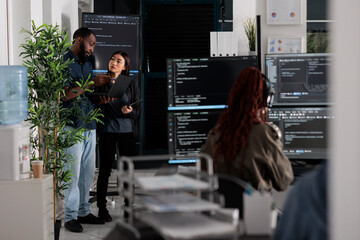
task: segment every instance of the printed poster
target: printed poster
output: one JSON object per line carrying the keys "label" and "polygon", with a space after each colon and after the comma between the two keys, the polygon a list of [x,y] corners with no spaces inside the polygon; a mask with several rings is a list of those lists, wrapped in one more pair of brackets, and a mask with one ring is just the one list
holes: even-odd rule
{"label": "printed poster", "polygon": [[301,53],[302,39],[301,37],[271,37],[271,35],[268,39],[268,53],[295,53]]}
{"label": "printed poster", "polygon": [[301,24],[301,0],[267,0],[267,24],[284,24],[282,25],[291,24]]}

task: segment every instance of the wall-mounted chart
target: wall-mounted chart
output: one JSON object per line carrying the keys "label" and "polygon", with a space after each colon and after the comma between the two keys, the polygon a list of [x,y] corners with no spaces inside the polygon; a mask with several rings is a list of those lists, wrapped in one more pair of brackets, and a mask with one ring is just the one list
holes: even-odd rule
{"label": "wall-mounted chart", "polygon": [[267,24],[280,24],[284,25],[291,24],[301,24],[302,21],[301,16],[301,0],[267,0]]}
{"label": "wall-mounted chart", "polygon": [[302,51],[302,37],[284,36],[269,36],[268,41],[268,53],[301,53]]}

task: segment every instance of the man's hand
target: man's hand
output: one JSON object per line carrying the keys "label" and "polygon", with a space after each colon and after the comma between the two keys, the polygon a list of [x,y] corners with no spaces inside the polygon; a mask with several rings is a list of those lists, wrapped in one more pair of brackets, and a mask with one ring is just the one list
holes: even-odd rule
{"label": "man's hand", "polygon": [[111,80],[111,78],[109,76],[105,75],[98,75],[96,76],[91,80],[94,81],[94,85],[97,86],[102,86],[110,82]]}
{"label": "man's hand", "polygon": [[106,96],[99,96],[100,100],[99,104],[106,104],[110,102],[111,101],[113,101],[117,98],[114,98]]}

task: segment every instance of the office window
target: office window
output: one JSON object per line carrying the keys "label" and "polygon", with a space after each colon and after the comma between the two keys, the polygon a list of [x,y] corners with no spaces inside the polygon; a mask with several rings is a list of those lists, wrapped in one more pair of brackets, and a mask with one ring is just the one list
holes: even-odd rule
{"label": "office window", "polygon": [[330,25],[332,21],[329,19],[327,11],[328,7],[328,0],[308,0],[307,3],[307,53],[326,53],[330,51],[329,47],[330,37],[329,31]]}

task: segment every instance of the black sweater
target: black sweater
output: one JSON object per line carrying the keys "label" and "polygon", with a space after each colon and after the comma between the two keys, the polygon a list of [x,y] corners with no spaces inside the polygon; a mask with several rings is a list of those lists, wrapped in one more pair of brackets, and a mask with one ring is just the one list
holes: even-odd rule
{"label": "black sweater", "polygon": [[[99,105],[99,106],[103,113],[105,118],[130,118],[131,120],[133,132],[135,137],[137,137],[139,132],[137,123],[141,112],[141,104],[136,104],[133,106],[133,111],[127,114],[123,114],[121,110],[121,109],[124,105],[123,101],[119,101],[115,100],[116,101],[112,101],[107,104],[103,104]],[[137,79],[133,79],[130,83],[125,93],[127,95],[128,101],[128,105],[136,101],[140,100],[140,91],[138,86]],[[105,87],[107,91],[109,87],[110,89],[110,85],[106,85]],[[103,127],[99,126],[100,132],[102,128]]]}

